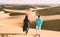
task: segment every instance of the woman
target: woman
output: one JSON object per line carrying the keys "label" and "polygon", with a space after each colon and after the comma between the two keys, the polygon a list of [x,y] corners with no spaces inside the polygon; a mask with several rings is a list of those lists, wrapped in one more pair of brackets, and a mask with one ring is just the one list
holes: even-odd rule
{"label": "woman", "polygon": [[28,33],[29,23],[28,16],[26,15],[24,20],[23,31],[24,32],[25,30],[26,34]]}

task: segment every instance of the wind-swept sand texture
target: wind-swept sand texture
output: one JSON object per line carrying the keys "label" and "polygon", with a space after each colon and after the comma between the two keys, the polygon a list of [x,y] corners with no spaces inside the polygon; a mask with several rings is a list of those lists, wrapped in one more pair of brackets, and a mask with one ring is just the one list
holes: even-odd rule
{"label": "wind-swept sand texture", "polygon": [[[31,29],[30,27],[28,34],[26,35],[25,36],[25,32],[23,32],[21,27],[14,27],[6,26],[2,26],[0,23],[0,33],[8,33],[13,34],[14,33],[18,35],[9,35],[7,36],[16,37],[34,37],[34,36],[36,33],[35,29]],[[40,35],[41,33],[41,37],[60,37],[60,32],[54,31],[45,30],[41,30]]]}
{"label": "wind-swept sand texture", "polygon": [[[25,17],[25,15],[20,15],[22,16],[14,16],[6,18],[0,18],[0,24],[5,24],[11,26],[19,26],[20,27],[23,22],[23,21]],[[48,16],[41,16],[42,20],[45,21],[52,20],[56,20],[60,19],[60,15],[52,15]],[[38,16],[28,15],[30,17],[28,17],[30,21],[34,21],[37,17]],[[21,23],[21,24],[20,25],[20,23]]]}
{"label": "wind-swept sand texture", "polygon": [[[11,16],[11,17],[7,17],[7,18],[0,18],[0,33],[16,33],[16,34],[19,33],[19,35],[8,35],[12,37],[34,37],[35,34],[36,34],[36,32],[35,29],[29,29],[29,31],[27,35],[25,35],[25,33],[22,31],[22,28],[20,27],[20,25],[23,25],[19,23],[23,22],[25,15],[21,15],[21,16]],[[57,31],[41,30],[41,37],[60,37],[60,32],[57,32]],[[51,15],[51,16],[41,16],[42,19],[43,19],[43,21],[48,21],[48,20],[57,20],[57,19],[60,19],[60,15]],[[32,15],[28,15],[29,16],[29,19],[30,21],[34,21],[38,17],[33,15],[34,13],[31,13]],[[14,26],[16,26],[15,28]],[[18,26],[19,26],[19,27]]]}

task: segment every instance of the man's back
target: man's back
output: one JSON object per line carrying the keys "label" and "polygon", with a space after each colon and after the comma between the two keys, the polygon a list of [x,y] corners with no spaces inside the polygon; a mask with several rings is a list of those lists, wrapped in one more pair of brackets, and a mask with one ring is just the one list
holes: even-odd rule
{"label": "man's back", "polygon": [[41,18],[37,18],[35,21],[37,27],[40,27],[42,24],[42,19]]}

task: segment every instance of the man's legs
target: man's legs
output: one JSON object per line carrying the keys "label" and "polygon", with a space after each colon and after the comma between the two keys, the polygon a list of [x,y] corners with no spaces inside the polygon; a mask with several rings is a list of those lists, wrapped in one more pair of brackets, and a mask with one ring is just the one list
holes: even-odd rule
{"label": "man's legs", "polygon": [[37,28],[39,27],[36,27],[36,35],[40,36],[41,27]]}
{"label": "man's legs", "polygon": [[36,35],[40,34],[39,33],[39,29],[40,28],[36,27]]}

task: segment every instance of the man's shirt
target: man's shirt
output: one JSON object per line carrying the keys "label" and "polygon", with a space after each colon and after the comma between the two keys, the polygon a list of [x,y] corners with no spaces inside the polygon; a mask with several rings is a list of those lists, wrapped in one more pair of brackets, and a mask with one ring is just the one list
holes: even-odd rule
{"label": "man's shirt", "polygon": [[43,23],[41,18],[37,18],[35,21],[36,25],[38,28],[41,27],[42,23]]}

